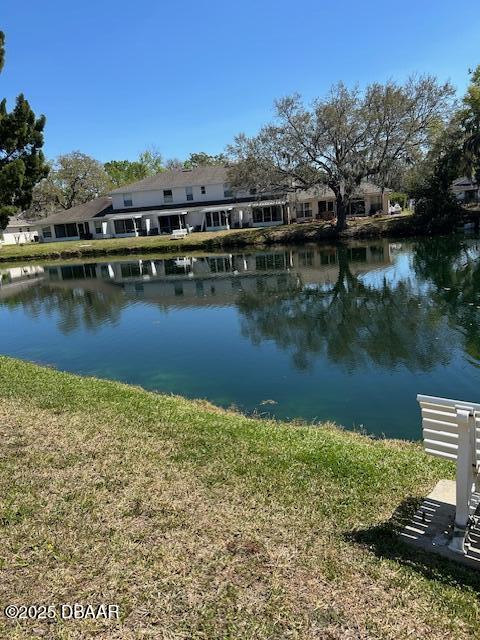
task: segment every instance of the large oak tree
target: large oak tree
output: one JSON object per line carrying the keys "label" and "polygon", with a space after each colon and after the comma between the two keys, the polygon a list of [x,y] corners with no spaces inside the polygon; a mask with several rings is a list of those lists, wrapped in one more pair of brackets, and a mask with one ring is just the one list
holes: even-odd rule
{"label": "large oak tree", "polygon": [[358,88],[349,89],[342,82],[335,86],[325,98],[316,99],[310,108],[306,106],[297,94],[275,102],[276,120],[262,127],[257,136],[238,135],[228,150],[232,160],[231,183],[239,189],[256,187],[257,192],[289,192],[321,186],[328,186],[335,194],[337,214],[337,229],[342,230],[346,225],[346,215],[349,203],[363,179],[375,180],[382,187],[388,185],[389,174],[397,171],[399,164],[412,162],[423,154],[430,126],[448,115],[453,88],[448,84],[440,84],[433,76],[411,77],[404,85],[392,81],[371,84],[363,92]]}
{"label": "large oak tree", "polygon": [[54,211],[70,208],[89,201],[108,192],[111,186],[110,179],[102,164],[95,159],[78,151],[58,156],[51,164],[49,175],[36,186],[34,192],[31,213],[36,215],[41,214],[46,215]]}

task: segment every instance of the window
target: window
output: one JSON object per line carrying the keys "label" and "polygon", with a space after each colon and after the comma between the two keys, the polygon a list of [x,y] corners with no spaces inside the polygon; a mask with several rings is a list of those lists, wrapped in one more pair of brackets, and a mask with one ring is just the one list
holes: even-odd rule
{"label": "window", "polygon": [[54,280],[59,280],[60,278],[60,274],[57,268],[58,267],[51,267],[46,269],[49,275],[49,279]]}
{"label": "window", "polygon": [[137,277],[148,274],[148,268],[146,264],[139,262],[132,262],[128,263],[120,263],[120,271],[123,278],[133,277]]}
{"label": "window", "polygon": [[256,207],[253,208],[253,222],[256,223],[279,222],[282,221],[282,213],[280,205],[272,205],[274,206]]}
{"label": "window", "polygon": [[365,215],[365,201],[363,200],[355,200],[349,203],[349,209],[348,213],[353,216],[360,215]]}
{"label": "window", "polygon": [[230,258],[220,257],[207,258],[211,273],[223,273],[231,271],[231,265],[229,259]]}
{"label": "window", "polygon": [[102,224],[100,223],[95,223],[95,233],[98,234],[102,234]]}
{"label": "window", "polygon": [[335,250],[331,251],[324,251],[320,252],[320,261],[321,265],[325,265],[336,264],[337,262],[337,255]]}
{"label": "window", "polygon": [[309,267],[313,266],[314,256],[314,252],[310,250],[308,251],[303,251],[298,253],[298,255],[299,265],[305,267]]}
{"label": "window", "polygon": [[183,275],[187,274],[191,272],[191,265],[181,265],[177,264],[177,260],[173,259],[169,260],[164,261],[165,276],[174,275]]}
{"label": "window", "polygon": [[173,203],[173,193],[171,189],[166,189],[168,190],[163,190],[164,203]]}
{"label": "window", "polygon": [[225,198],[229,198],[233,197],[233,192],[230,185],[228,184],[224,184],[224,196]]}
{"label": "window", "polygon": [[377,213],[382,211],[383,205],[382,201],[377,199],[372,201],[370,207],[370,212],[369,210],[370,215]]}
{"label": "window", "polygon": [[135,227],[133,219],[126,219],[122,220],[114,220],[115,234],[122,234],[131,233],[135,232]]}
{"label": "window", "polygon": [[123,195],[123,199],[124,207],[129,207],[133,206],[133,202],[132,195],[131,193],[126,193],[124,194]]}
{"label": "window", "polygon": [[51,238],[52,236],[52,234],[51,227],[44,227],[46,228],[42,228],[42,236],[45,238]]}
{"label": "window", "polygon": [[212,227],[227,226],[228,220],[227,213],[224,211],[216,211],[212,212],[206,212],[206,227]]}
{"label": "window", "polygon": [[193,189],[191,186],[185,188],[186,194],[186,200],[188,201],[192,201],[193,199]]}
{"label": "window", "polygon": [[95,265],[93,264],[86,264],[84,265],[80,265],[64,266],[60,268],[62,280],[73,280],[89,278],[91,279],[97,277]]}
{"label": "window", "polygon": [[60,224],[54,225],[56,239],[57,238],[75,237],[78,236],[78,231],[76,223],[70,223],[68,224]]}
{"label": "window", "polygon": [[319,201],[318,204],[318,213],[320,214],[328,212],[333,212],[334,208],[334,202],[332,201]]}
{"label": "window", "polygon": [[296,206],[296,212],[297,218],[307,218],[312,217],[312,212],[311,205],[308,201],[304,203],[298,203]]}
{"label": "window", "polygon": [[285,258],[285,254],[280,253],[278,254],[267,254],[256,256],[256,269],[260,271],[266,271],[271,270],[284,269],[286,265]]}
{"label": "window", "polygon": [[203,184],[200,188],[202,196],[203,195],[207,194],[206,193],[206,188]]}

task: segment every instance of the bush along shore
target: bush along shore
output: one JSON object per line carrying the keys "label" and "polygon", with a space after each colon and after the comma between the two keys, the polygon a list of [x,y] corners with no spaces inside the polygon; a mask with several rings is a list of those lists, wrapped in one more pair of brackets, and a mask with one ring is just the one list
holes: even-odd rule
{"label": "bush along shore", "polygon": [[31,622],[0,619],[1,638],[27,638],[38,634],[51,638],[94,637],[128,639],[141,636],[202,639],[359,638],[397,638],[470,639],[478,633],[480,576],[443,559],[412,550],[397,539],[395,530],[440,477],[453,477],[451,464],[425,456],[417,443],[373,439],[326,424],[311,426],[256,419],[218,409],[209,403],[147,392],[137,387],[69,374],[0,356],[0,412],[2,464],[0,468],[0,528],[1,600],[3,604],[116,603],[119,607],[121,620]]}
{"label": "bush along shore", "polygon": [[266,228],[247,229],[191,234],[184,238],[174,240],[169,237],[145,237],[87,241],[85,240],[42,244],[34,243],[19,246],[8,245],[0,246],[0,262],[6,262],[48,259],[70,259],[83,256],[87,257],[157,253],[181,253],[187,251],[219,251],[254,246],[266,246],[276,244],[294,244],[354,238],[364,239],[384,237],[401,238],[449,231],[452,227],[451,223],[440,222],[433,225],[409,214],[395,216],[352,220],[346,230],[339,234],[332,223],[323,221]]}

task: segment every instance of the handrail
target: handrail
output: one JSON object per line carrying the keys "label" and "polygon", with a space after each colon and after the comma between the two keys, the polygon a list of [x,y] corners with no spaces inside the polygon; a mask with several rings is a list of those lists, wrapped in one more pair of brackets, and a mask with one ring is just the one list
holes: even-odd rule
{"label": "handrail", "polygon": [[431,396],[423,395],[418,394],[417,397],[417,402],[425,402],[434,404],[438,404],[455,408],[467,408],[473,411],[480,411],[480,403],[475,403],[468,401],[463,401]]}

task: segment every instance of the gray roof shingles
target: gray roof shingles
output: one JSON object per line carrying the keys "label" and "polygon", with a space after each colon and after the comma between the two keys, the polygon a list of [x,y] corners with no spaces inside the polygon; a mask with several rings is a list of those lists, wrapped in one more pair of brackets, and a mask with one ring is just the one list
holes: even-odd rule
{"label": "gray roof shingles", "polygon": [[58,224],[74,222],[81,222],[87,220],[104,216],[112,211],[111,197],[107,196],[103,196],[88,202],[57,213],[52,214],[45,218],[35,221],[36,226],[47,226],[51,224]]}
{"label": "gray roof shingles", "polygon": [[5,230],[8,233],[11,228],[20,228],[34,226],[36,222],[26,220],[13,216],[11,216],[8,221],[8,224]]}
{"label": "gray roof shingles", "polygon": [[146,178],[132,184],[123,186],[120,188],[112,190],[110,194],[123,193],[129,193],[139,191],[170,189],[169,188],[192,186],[199,186],[205,184],[222,184],[228,181],[227,168],[219,165],[214,165],[210,166],[203,166],[188,170],[168,170]]}

